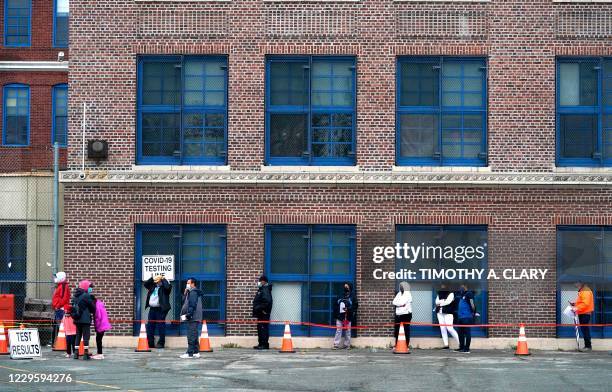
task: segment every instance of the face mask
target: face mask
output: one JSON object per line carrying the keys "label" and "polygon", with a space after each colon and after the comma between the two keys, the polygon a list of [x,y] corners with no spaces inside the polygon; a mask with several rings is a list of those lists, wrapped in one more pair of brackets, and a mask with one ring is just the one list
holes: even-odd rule
{"label": "face mask", "polygon": [[349,288],[345,287],[344,290],[345,293],[347,293],[351,290]]}
{"label": "face mask", "polygon": [[258,287],[262,287],[263,286],[263,282],[259,281],[257,284]]}
{"label": "face mask", "polygon": [[404,292],[404,288],[402,287],[400,287],[400,291],[403,295]]}
{"label": "face mask", "polygon": [[87,291],[88,293],[92,293],[93,290],[90,286]]}
{"label": "face mask", "polygon": [[189,284],[186,285],[186,290],[191,290],[191,285]]}

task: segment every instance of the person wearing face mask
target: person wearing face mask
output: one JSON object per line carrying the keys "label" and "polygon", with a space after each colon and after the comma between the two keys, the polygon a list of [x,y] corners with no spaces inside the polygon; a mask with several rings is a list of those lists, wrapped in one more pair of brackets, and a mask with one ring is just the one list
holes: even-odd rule
{"label": "person wearing face mask", "polygon": [[[148,344],[150,348],[154,348],[163,349],[165,345],[166,323],[165,324],[166,317],[171,308],[170,303],[170,295],[172,288],[171,284],[161,274],[148,279],[143,285],[148,291],[145,308],[149,308],[148,318],[148,322],[146,326]],[[156,328],[159,332],[159,339],[156,347],[154,344]]]}
{"label": "person wearing face mask", "polygon": [[[96,309],[92,296],[93,284],[88,280],[82,280],[75,291],[74,296],[72,300],[71,315],[76,326],[76,332],[75,347],[79,346],[82,338],[84,346],[84,351],[83,360],[90,360],[89,347],[89,341],[91,334],[90,328]],[[75,348],[74,359],[79,359],[79,353]]]}
{"label": "person wearing face mask", "polygon": [[190,358],[200,358],[199,349],[199,336],[201,327],[203,312],[202,293],[197,287],[197,280],[194,278],[189,278],[187,282],[184,294],[183,303],[181,310],[181,321],[186,323],[187,327],[187,340],[188,348],[186,353],[179,357],[185,359]]}
{"label": "person wearing face mask", "polygon": [[[343,348],[350,349],[351,347],[351,328],[354,324],[358,303],[357,298],[352,288],[352,284],[349,282],[345,282],[343,286],[343,293],[338,296],[334,307],[334,314],[336,322],[336,333],[334,339],[333,348],[334,350]],[[344,346],[342,343],[343,334],[344,336]]]}
{"label": "person wearing face mask", "polygon": [[69,309],[70,301],[70,290],[65,272],[57,272],[54,277],[54,281],[57,285],[52,297],[52,306],[54,310],[54,323],[52,333],[52,344],[54,344],[59,330],[60,324],[63,319],[67,309]]}
{"label": "person wearing face mask", "polygon": [[442,283],[437,293],[437,296],[435,300],[435,308],[434,310],[437,316],[438,322],[440,325],[441,334],[444,345],[443,349],[449,349],[448,334],[452,336],[459,346],[459,338],[457,333],[453,327],[454,315],[456,309],[454,308],[455,302],[454,293],[448,290],[446,284]]}
{"label": "person wearing face mask", "polygon": [[263,275],[259,278],[258,285],[258,289],[253,300],[252,307],[252,314],[258,321],[257,325],[258,345],[252,347],[257,350],[265,350],[269,349],[269,323],[273,302],[271,291],[272,291],[272,286],[265,275]]}
{"label": "person wearing face mask", "polygon": [[399,286],[399,290],[394,299],[393,304],[395,308],[395,320],[394,335],[396,343],[398,338],[400,323],[404,323],[404,330],[407,344],[409,344],[410,338],[410,324],[412,317],[412,296],[410,292],[410,286],[408,282],[402,281]]}

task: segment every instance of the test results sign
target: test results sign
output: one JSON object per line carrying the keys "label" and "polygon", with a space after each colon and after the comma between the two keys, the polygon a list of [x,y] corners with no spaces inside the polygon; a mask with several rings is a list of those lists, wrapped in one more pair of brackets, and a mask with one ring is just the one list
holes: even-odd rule
{"label": "test results sign", "polygon": [[158,275],[162,275],[169,281],[173,281],[175,278],[175,270],[174,255],[142,255],[142,280],[145,281],[154,276]]}
{"label": "test results sign", "polygon": [[11,359],[24,359],[37,357],[41,357],[41,350],[38,329],[9,329],[10,353]]}

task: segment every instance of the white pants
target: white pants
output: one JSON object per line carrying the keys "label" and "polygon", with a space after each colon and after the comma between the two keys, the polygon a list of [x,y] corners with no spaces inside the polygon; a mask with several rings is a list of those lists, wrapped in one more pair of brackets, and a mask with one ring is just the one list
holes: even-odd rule
{"label": "white pants", "polygon": [[454,329],[452,325],[453,324],[453,314],[437,313],[438,323],[441,324],[451,325],[452,326],[440,326],[443,342],[445,347],[449,346],[448,341],[448,334],[449,332],[459,345],[459,340],[457,332]]}
{"label": "white pants", "polygon": [[350,347],[351,339],[351,322],[348,322],[348,329],[343,329],[343,324],[341,320],[336,320],[336,324],[337,330],[334,339],[334,347],[342,347],[342,338],[344,334],[345,342],[344,347]]}

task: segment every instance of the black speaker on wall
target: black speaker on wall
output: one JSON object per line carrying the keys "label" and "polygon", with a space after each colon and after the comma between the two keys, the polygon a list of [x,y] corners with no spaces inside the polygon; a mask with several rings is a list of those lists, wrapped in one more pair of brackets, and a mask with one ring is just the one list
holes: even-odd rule
{"label": "black speaker on wall", "polygon": [[88,140],[87,153],[88,159],[99,160],[106,160],[108,157],[108,142],[105,140]]}

